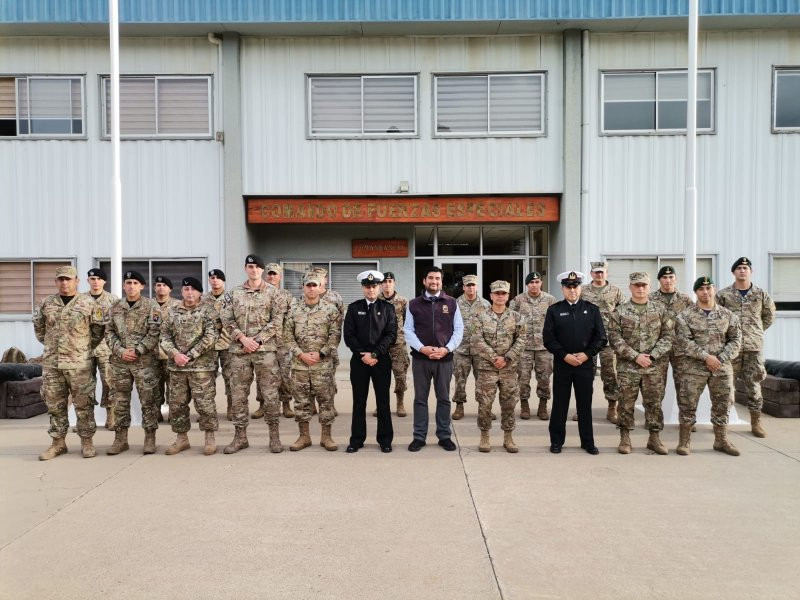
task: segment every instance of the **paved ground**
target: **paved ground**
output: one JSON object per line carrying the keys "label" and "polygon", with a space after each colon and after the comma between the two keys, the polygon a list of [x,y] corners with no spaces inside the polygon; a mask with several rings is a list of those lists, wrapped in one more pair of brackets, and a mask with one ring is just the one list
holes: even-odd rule
{"label": "paved ground", "polygon": [[[431,442],[420,453],[410,455],[411,418],[395,419],[395,452],[384,456],[373,441],[357,455],[345,455],[351,400],[347,373],[341,371],[334,434],[341,451],[329,454],[317,445],[298,453],[268,454],[266,424],[254,421],[248,431],[252,447],[235,455],[201,456],[202,436],[193,423],[191,450],[170,458],[162,454],[173,434],[159,428],[157,456],[141,456],[142,431],[131,430],[132,451],[112,458],[104,454],[114,435],[102,429],[95,438],[100,454],[93,460],[80,459],[78,436],[69,434],[70,454],[43,464],[36,457],[48,444],[46,416],[0,423],[0,464],[3,484],[0,494],[0,598],[88,598],[376,598],[497,599],[560,598],[798,598],[800,578],[800,421],[765,418],[768,438],[756,441],[742,425],[730,436],[743,455],[736,459],[713,451],[711,427],[702,425],[694,437],[691,457],[676,456],[677,428],[669,425],[664,437],[671,451],[665,458],[645,452],[646,432],[640,429],[633,436],[635,452],[627,457],[616,453],[617,432],[604,418],[603,401],[595,401],[595,435],[602,454],[593,458],[578,448],[576,423],[568,424],[568,447],[558,457],[547,453],[547,422],[518,420],[516,439],[522,452],[511,456],[502,449],[499,428],[493,429],[495,448],[490,454],[477,453],[476,405],[470,402],[467,417],[453,426],[460,451],[449,454]],[[295,422],[283,419],[281,429],[285,445],[296,439]],[[233,426],[222,418],[218,440],[222,446],[230,440]],[[318,441],[319,425],[312,424],[312,436]]]}

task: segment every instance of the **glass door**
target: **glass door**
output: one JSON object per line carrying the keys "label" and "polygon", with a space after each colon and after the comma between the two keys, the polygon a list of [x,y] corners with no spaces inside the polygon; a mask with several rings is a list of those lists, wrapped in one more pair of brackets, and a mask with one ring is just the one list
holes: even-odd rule
{"label": "glass door", "polygon": [[436,260],[436,266],[440,267],[443,271],[443,290],[449,295],[456,298],[463,294],[463,284],[462,280],[465,275],[477,275],[479,282],[479,290],[481,282],[481,259],[449,258],[440,258]]}

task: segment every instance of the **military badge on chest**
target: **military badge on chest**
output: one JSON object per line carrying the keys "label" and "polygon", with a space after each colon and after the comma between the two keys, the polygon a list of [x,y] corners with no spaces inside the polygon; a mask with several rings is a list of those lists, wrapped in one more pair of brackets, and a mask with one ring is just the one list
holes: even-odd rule
{"label": "military badge on chest", "polygon": [[449,307],[445,304],[443,304],[442,307],[442,313],[447,314],[449,314]]}

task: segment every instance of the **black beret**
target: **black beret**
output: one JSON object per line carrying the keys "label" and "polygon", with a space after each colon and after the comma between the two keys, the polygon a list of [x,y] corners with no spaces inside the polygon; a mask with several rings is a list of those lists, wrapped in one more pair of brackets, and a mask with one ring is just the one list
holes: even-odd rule
{"label": "black beret", "polygon": [[389,279],[394,280],[396,280],[396,278],[393,272],[388,271],[384,273],[384,281]]}
{"label": "black beret", "polygon": [[660,268],[657,275],[657,279],[660,279],[662,276],[667,275],[676,275],[674,268],[671,266],[665,265]]}
{"label": "black beret", "polygon": [[107,280],[107,276],[104,270],[100,268],[93,268],[88,271],[88,277],[97,277],[104,280]]}
{"label": "black beret", "polygon": [[171,281],[167,276],[155,276],[154,283],[161,283],[167,285],[171,291],[174,287]]}
{"label": "black beret", "polygon": [[265,268],[265,263],[262,258],[255,254],[249,254],[245,260],[245,265],[250,264],[254,264],[259,267],[263,269]]}
{"label": "black beret", "polygon": [[123,280],[135,280],[139,282],[143,285],[146,285],[146,281],[142,274],[137,271],[131,270],[123,273]]}
{"label": "black beret", "polygon": [[525,283],[526,285],[532,281],[535,280],[541,280],[542,278],[540,273],[536,271],[533,271],[527,275],[525,279]]}
{"label": "black beret", "polygon": [[182,281],[182,286],[189,286],[201,293],[203,292],[203,287],[201,282],[197,279],[193,277],[185,277]]}
{"label": "black beret", "polygon": [[226,280],[224,272],[220,269],[213,269],[208,272],[208,276],[209,278],[213,276],[215,276],[223,281],[227,281]]}
{"label": "black beret", "polygon": [[752,270],[752,264],[750,260],[746,257],[739,257],[733,264],[731,268],[731,272],[735,271],[735,269],[739,266],[744,265],[750,267]]}
{"label": "black beret", "polygon": [[701,286],[710,285],[714,285],[713,279],[707,276],[702,276],[697,278],[693,285],[693,291],[697,291]]}

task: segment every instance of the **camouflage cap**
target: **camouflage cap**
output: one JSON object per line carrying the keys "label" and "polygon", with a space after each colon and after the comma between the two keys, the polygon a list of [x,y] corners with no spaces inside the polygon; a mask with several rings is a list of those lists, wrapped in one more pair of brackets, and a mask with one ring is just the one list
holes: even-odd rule
{"label": "camouflage cap", "polygon": [[671,266],[665,265],[660,268],[657,275],[657,279],[659,279],[664,276],[667,275],[676,275],[674,268]]}
{"label": "camouflage cap", "polygon": [[713,279],[707,276],[701,276],[694,281],[693,287],[693,291],[697,291],[700,287],[708,285],[714,285]]}
{"label": "camouflage cap", "polygon": [[591,272],[597,271],[607,271],[607,262],[605,261],[593,261],[595,262],[590,262]]}
{"label": "camouflage cap", "polygon": [[490,291],[493,293],[497,292],[501,292],[510,293],[510,283],[506,281],[501,280],[497,280],[490,284]]}
{"label": "camouflage cap", "polygon": [[323,277],[327,277],[328,271],[325,267],[315,267],[311,268],[311,272],[317,273],[323,276]]}
{"label": "camouflage cap", "polygon": [[314,284],[318,286],[322,285],[323,278],[322,278],[321,274],[311,271],[313,272],[306,273],[304,277],[303,282],[304,286],[308,284]]}
{"label": "camouflage cap", "polygon": [[633,284],[643,283],[646,284],[650,284],[650,277],[648,273],[644,272],[633,272],[629,274],[630,283]]}
{"label": "camouflage cap", "polygon": [[277,274],[282,274],[282,267],[277,263],[272,262],[274,263],[268,263],[266,266],[265,271],[268,273],[273,272]]}
{"label": "camouflage cap", "polygon": [[465,285],[469,284],[473,284],[477,285],[478,283],[478,279],[477,275],[473,275],[472,274],[468,275],[464,275],[462,278],[462,284]]}
{"label": "camouflage cap", "polygon": [[752,270],[752,264],[750,260],[746,257],[739,257],[733,264],[731,268],[731,272],[735,271],[737,267],[744,265],[750,267]]}
{"label": "camouflage cap", "polygon": [[77,273],[76,269],[72,266],[62,266],[57,268],[55,276],[56,278],[63,277],[73,279],[77,278]]}

